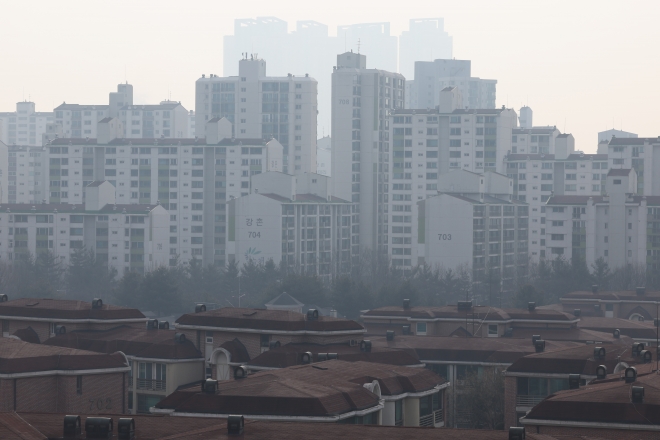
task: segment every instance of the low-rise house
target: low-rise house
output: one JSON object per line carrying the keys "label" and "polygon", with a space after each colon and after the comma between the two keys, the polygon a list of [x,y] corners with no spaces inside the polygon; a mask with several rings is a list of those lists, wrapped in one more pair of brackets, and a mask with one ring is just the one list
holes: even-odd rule
{"label": "low-rise house", "polygon": [[[237,413],[251,419],[309,422],[334,422],[350,424],[361,424],[440,427],[444,426],[444,389],[449,385],[446,381],[427,369],[390,366],[365,362],[346,362],[339,360],[321,362],[258,373],[233,381],[217,382],[212,380],[204,382],[201,391],[199,385],[177,391],[156,405],[151,412],[181,416],[210,416],[223,417]],[[235,374],[240,378],[244,371],[238,368]]]}
{"label": "low-rise house", "polygon": [[45,341],[44,345],[67,347],[87,350],[100,353],[112,353],[120,350],[125,354],[131,367],[128,380],[128,410],[132,413],[148,413],[151,407],[183,385],[202,380],[204,360],[201,353],[190,340],[172,330],[153,328],[135,328],[127,326],[120,326],[106,331],[76,331],[56,336]]}
{"label": "low-rise house", "polygon": [[554,393],[537,405],[519,421],[528,431],[553,436],[571,435],[576,436],[600,437],[613,440],[626,439],[657,439],[660,431],[660,378],[653,363],[638,367],[634,372],[628,369],[608,376],[605,380],[599,380],[578,388]]}
{"label": "low-rise house", "polygon": [[38,345],[11,338],[0,338],[0,412],[14,411],[35,412],[60,412],[73,413],[92,412],[96,413],[109,412],[122,414],[127,412],[127,395],[128,377],[130,370],[126,356],[122,353],[102,354],[76,349]]}
{"label": "low-rise house", "polygon": [[580,310],[581,316],[590,317],[618,318],[639,321],[649,321],[653,322],[653,318],[657,318],[658,306],[660,302],[660,291],[648,291],[642,286],[633,291],[601,291],[595,284],[590,291],[574,291],[559,299],[565,312],[573,313],[576,309]]}
{"label": "low-rise house", "polygon": [[606,333],[614,333],[618,330],[618,334],[629,337],[638,342],[643,342],[647,344],[656,344],[658,337],[658,327],[654,326],[653,321],[645,321],[631,320],[619,318],[611,318],[586,316],[581,318],[577,326],[581,329],[591,330]]}
{"label": "low-rise house", "polygon": [[505,376],[505,426],[516,426],[519,418],[523,416],[537,404],[555,392],[568,389],[573,386],[570,377],[577,381],[577,386],[586,384],[597,378],[599,374],[598,370],[601,366],[605,366],[605,372],[600,374],[619,373],[629,366],[643,362],[643,356],[632,354],[632,341],[628,338],[623,338],[616,344],[589,344],[546,351],[545,344],[540,344],[540,352],[528,355],[519,359],[506,369]]}
{"label": "low-rise house", "polygon": [[2,323],[2,336],[7,337],[13,334],[18,330],[30,328],[38,335],[39,341],[44,341],[58,333],[76,330],[105,330],[122,325],[136,325],[143,326],[147,319],[139,310],[106,304],[100,299],[89,302],[73,300],[22,298],[0,302],[0,319]]}
{"label": "low-rise house", "polygon": [[235,362],[245,363],[271,348],[271,343],[283,345],[290,343],[349,343],[349,341],[362,339],[365,329],[358,323],[351,320],[318,315],[312,310],[305,315],[293,311],[239,308],[230,307],[204,311],[205,306],[197,305],[197,313],[185,314],[178,318],[175,324],[177,330],[187,336],[204,355],[206,366],[205,377],[225,380],[231,378],[230,367]]}

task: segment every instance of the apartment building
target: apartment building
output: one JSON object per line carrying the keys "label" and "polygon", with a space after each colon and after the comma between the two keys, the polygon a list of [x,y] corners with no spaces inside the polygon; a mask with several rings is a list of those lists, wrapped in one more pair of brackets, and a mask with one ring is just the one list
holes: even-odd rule
{"label": "apartment building", "polygon": [[123,123],[124,129],[124,138],[130,139],[143,138],[153,139],[156,138],[174,138],[179,139],[193,137],[189,132],[190,116],[187,110],[182,106],[180,102],[168,101],[163,101],[156,105],[127,105],[122,107],[116,117]]}
{"label": "apartment building", "polygon": [[605,142],[609,142],[613,137],[622,138],[638,138],[638,134],[621,130],[610,129],[604,131],[598,132],[598,143],[605,141]]}
{"label": "apartment building", "polygon": [[159,403],[152,409],[152,413],[194,417],[198,414],[212,414],[221,417],[227,414],[240,413],[248,419],[260,419],[305,422],[329,422],[366,425],[444,427],[444,389],[448,387],[449,383],[428,369],[388,366],[363,362],[345,362],[341,360],[330,360],[275,370],[260,372],[232,381],[205,381],[201,394],[198,384],[176,392]]}
{"label": "apartment building", "polygon": [[0,154],[7,154],[7,166],[1,178],[6,179],[6,184],[2,186],[5,199],[0,198],[0,201],[12,204],[42,203],[44,199],[48,198],[46,191],[47,167],[46,148],[38,146],[19,146],[2,147],[2,152]]}
{"label": "apartment building", "polygon": [[[513,278],[517,272],[526,270],[528,262],[529,210],[526,204],[511,198],[511,180],[496,173],[477,174],[462,170],[441,175],[438,179],[438,194],[418,201],[416,208],[417,223],[413,222],[413,216],[404,214],[401,218],[403,226],[392,225],[392,242],[403,246],[392,246],[392,259],[394,264],[405,269],[422,263],[453,269],[462,265],[472,268],[474,279],[481,280],[495,274],[505,282]],[[393,220],[399,221],[399,216],[393,216]]]}
{"label": "apartment building", "polygon": [[283,159],[284,173],[316,172],[317,106],[317,81],[307,75],[297,77],[291,74],[283,77],[267,77],[266,72],[266,61],[255,57],[240,59],[238,76],[222,77],[212,74],[208,76],[204,75],[196,81],[195,96],[196,136],[205,137],[205,125],[208,121],[218,117],[228,119],[234,126],[233,137],[260,139],[266,141],[275,138],[284,148]]}
{"label": "apartment building", "polygon": [[530,223],[529,255],[533,261],[551,256],[546,247],[550,240],[546,233],[546,203],[552,195],[599,196],[605,192],[607,174],[609,167],[607,154],[585,154],[581,152],[574,152],[571,146],[565,149],[559,147],[561,133],[555,140],[556,153],[516,154],[507,154],[504,159],[507,176],[513,180],[513,198],[529,204]]}
{"label": "apartment building", "polygon": [[16,336],[17,332],[29,329],[30,340],[36,343],[40,343],[58,334],[79,330],[101,331],[123,325],[136,326],[142,327],[148,319],[138,310],[106,304],[100,299],[89,302],[73,300],[41,299],[21,298],[0,302],[0,318],[2,322],[2,338]]}
{"label": "apartment building", "polygon": [[609,141],[608,148],[609,167],[613,169],[635,169],[637,176],[637,181],[635,193],[639,195],[653,196],[660,195],[660,137],[656,138],[622,138],[614,137]]}
{"label": "apartment building", "polygon": [[0,219],[0,259],[10,262],[38,255],[44,252],[52,252],[66,266],[73,254],[81,249],[94,249],[97,261],[106,263],[120,272],[129,271],[145,272],[168,264],[168,235],[169,219],[167,211],[161,205],[116,204],[115,187],[108,182],[94,181],[85,187],[86,199],[83,204],[5,204]]}
{"label": "apartment building", "polygon": [[84,203],[82,187],[95,180],[107,180],[115,187],[116,203],[131,205],[133,210],[145,209],[145,205],[160,205],[169,212],[169,234],[164,249],[174,263],[178,257],[184,262],[194,257],[202,260],[204,264],[225,264],[226,226],[226,201],[249,193],[250,176],[263,171],[282,171],[282,147],[275,139],[265,142],[260,139],[232,138],[232,127],[226,118],[207,121],[207,139],[123,139],[123,124],[115,118],[106,118],[99,123],[99,138],[56,139],[47,146],[49,200],[51,204]]}
{"label": "apartment building", "polygon": [[335,197],[332,192],[331,178],[313,173],[298,174],[294,176],[276,172],[268,172],[252,176],[252,193],[229,201],[227,214],[229,226],[227,248],[228,261],[236,260],[240,266],[251,260],[262,264],[272,259],[274,263],[295,272],[318,275],[328,282],[333,276],[350,274],[353,258],[358,256],[353,252],[352,242],[356,241],[356,235],[353,231],[352,214],[353,203]]}
{"label": "apartment building", "polygon": [[451,60],[453,51],[453,38],[444,29],[444,18],[418,18],[420,19],[409,19],[409,31],[402,31],[399,40],[399,72],[409,79],[414,78],[415,70],[415,63],[421,61],[431,61],[435,58]]}
{"label": "apartment building", "polygon": [[[628,367],[642,362],[642,358],[633,354],[631,349],[632,341],[626,337],[613,344],[597,343],[551,350],[546,350],[545,343],[538,344],[537,353],[527,355],[519,359],[505,370],[505,426],[515,426],[519,424],[518,419],[547,397],[560,391],[571,389],[576,386],[585,385],[605,374],[618,373]],[[605,367],[605,371],[598,372],[599,367]],[[577,380],[577,384],[572,384],[570,380]]]}
{"label": "apartment building", "polygon": [[414,64],[414,81],[409,81],[408,89],[410,93],[406,105],[406,109],[432,109],[439,105],[440,92],[447,87],[457,87],[461,92],[461,98],[458,108],[463,109],[494,109],[496,105],[496,88],[497,80],[489,80],[471,76],[471,60],[436,59],[432,61],[424,61],[416,60]]}
{"label": "apartment building", "polygon": [[0,203],[8,203],[9,199],[9,156],[9,150],[6,144],[0,141]]}
{"label": "apartment building", "polygon": [[127,376],[130,369],[125,356],[120,352],[104,354],[59,347],[47,347],[10,338],[0,338],[0,407],[0,411],[5,412],[19,411],[53,413],[73,413],[94,410],[99,412],[126,413]]}
{"label": "apartment building", "polygon": [[188,113],[188,136],[191,137],[196,137],[196,118],[194,110],[189,110]]}
{"label": "apartment building", "polygon": [[355,321],[324,316],[314,317],[313,312],[308,320],[305,315],[292,311],[251,309],[227,307],[204,312],[205,307],[200,304],[195,313],[183,315],[176,320],[175,326],[178,332],[185,334],[203,354],[206,362],[206,377],[223,380],[230,379],[230,367],[243,364],[271,348],[271,343],[283,345],[290,343],[301,343],[305,342],[322,344],[346,342],[360,339],[365,329]]}
{"label": "apartment building", "polygon": [[637,196],[637,177],[634,169],[611,169],[607,175],[605,195],[599,196],[583,196],[559,195],[550,197],[546,205],[546,234],[552,258],[561,255],[568,259],[578,256],[585,259],[587,266],[591,266],[597,259],[603,258],[610,268],[617,268],[631,264],[644,265],[653,272],[658,266],[660,240],[657,236],[660,228],[656,228],[656,219],[660,217],[660,199],[656,196]]}
{"label": "apartment building", "polygon": [[366,55],[347,52],[337,56],[337,65],[332,75],[332,163],[331,172],[334,184],[334,195],[356,203],[353,220],[356,236],[361,241],[353,243],[356,248],[372,250],[381,254],[387,254],[389,217],[386,204],[389,193],[390,142],[389,117],[390,111],[403,108],[405,80],[402,75],[376,69],[366,69]]}
{"label": "apartment building", "polygon": [[327,176],[331,176],[331,157],[332,153],[331,146],[331,140],[330,136],[325,136],[317,140],[317,168],[316,173],[321,174]]}
{"label": "apartment building", "polygon": [[127,325],[122,325],[106,330],[75,330],[61,335],[57,335],[43,342],[45,346],[53,346],[110,354],[120,351],[127,357],[130,368],[127,380],[128,392],[127,413],[149,413],[149,408],[180,387],[204,379],[204,360],[200,351],[196,349],[192,342],[169,328],[167,321],[155,322],[153,320],[147,323],[147,328],[141,327],[137,328]]}
{"label": "apartment building", "polygon": [[54,112],[37,112],[35,102],[24,101],[17,103],[15,112],[0,112],[0,142],[9,145],[22,145],[34,147],[41,145],[42,134],[46,131],[46,125],[54,121]]}

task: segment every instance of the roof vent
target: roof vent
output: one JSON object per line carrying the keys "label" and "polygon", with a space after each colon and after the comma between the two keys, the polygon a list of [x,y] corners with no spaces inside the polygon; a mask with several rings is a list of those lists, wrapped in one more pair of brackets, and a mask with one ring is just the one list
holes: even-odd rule
{"label": "roof vent", "polygon": [[469,301],[458,301],[457,305],[457,309],[460,310],[468,310],[472,309],[472,302],[471,300]]}
{"label": "roof vent", "polygon": [[529,302],[528,305],[528,310],[531,312],[535,310],[536,304],[535,302]]}
{"label": "roof vent", "polygon": [[102,299],[98,298],[94,298],[92,301],[92,309],[100,309],[104,306],[103,305]]}
{"label": "roof vent", "polygon": [[605,379],[605,378],[607,374],[607,369],[605,365],[601,365],[597,367],[596,371],[597,379]]}
{"label": "roof vent", "polygon": [[168,321],[159,321],[158,324],[158,329],[164,329],[168,330],[170,328],[169,323]]}
{"label": "roof vent", "polygon": [[606,353],[606,349],[602,347],[598,346],[594,347],[594,358],[597,359],[601,359],[605,358]]}
{"label": "roof vent", "polygon": [[243,379],[247,377],[248,375],[248,370],[246,366],[242,365],[237,367],[234,370],[234,378],[237,379]]}
{"label": "roof vent", "polygon": [[318,353],[317,356],[317,360],[318,362],[327,361],[328,359],[328,353]]}
{"label": "roof vent", "polygon": [[569,374],[568,379],[569,385],[569,389],[578,389],[580,386],[580,374]]}
{"label": "roof vent", "polygon": [[203,380],[201,384],[202,392],[209,394],[215,394],[217,390],[217,386],[218,382],[219,381],[208,378],[210,379]]}
{"label": "roof vent", "polygon": [[133,418],[119,418],[117,425],[118,425],[117,434],[117,438],[120,440],[133,440],[135,437],[135,423]]}
{"label": "roof vent", "polygon": [[509,435],[508,439],[511,440],[525,440],[525,428],[523,427],[510,427],[509,431]]}
{"label": "roof vent", "polygon": [[596,294],[597,292],[598,294],[598,290],[599,286],[595,284],[593,285],[592,286],[592,293]]}
{"label": "roof vent", "polygon": [[301,360],[302,364],[309,364],[312,362],[313,356],[311,352],[306,352],[301,355]]}
{"label": "roof vent", "polygon": [[625,370],[624,374],[625,382],[628,383],[632,383],[636,382],[637,372],[635,367],[627,367]]}
{"label": "roof vent", "polygon": [[410,307],[410,299],[404,299],[403,302],[403,308],[405,309],[409,309]]}
{"label": "roof vent", "polygon": [[199,313],[204,312],[206,311],[206,307],[205,304],[200,304],[202,303],[195,305],[195,313]]}
{"label": "roof vent", "polygon": [[535,349],[537,353],[543,352],[545,348],[545,340],[539,339],[535,341]]}
{"label": "roof vent", "polygon": [[8,300],[8,296],[5,294],[0,294],[0,302],[7,302]]}
{"label": "roof vent", "polygon": [[54,328],[54,333],[56,336],[59,335],[65,335],[66,333],[66,327],[62,325],[56,325]]}
{"label": "roof vent", "polygon": [[157,329],[158,329],[158,321],[155,319],[148,319],[146,323],[146,327],[148,330]]}
{"label": "roof vent", "polygon": [[67,415],[64,417],[63,436],[65,438],[77,438],[82,435],[81,420],[80,416],[76,415]]}
{"label": "roof vent", "polygon": [[402,334],[405,335],[410,335],[411,333],[411,326],[409,325],[403,325],[402,328]]}
{"label": "roof vent", "polygon": [[309,309],[307,312],[307,320],[310,321],[318,321],[319,315],[318,310],[314,309]]}
{"label": "roof vent", "polygon": [[649,350],[642,350],[640,353],[640,357],[642,358],[642,362],[645,363],[650,363],[652,360],[652,352]]}
{"label": "roof vent", "polygon": [[242,435],[244,430],[244,417],[241,415],[229,415],[227,419],[227,433],[232,436],[236,435]]}
{"label": "roof vent", "polygon": [[113,430],[113,421],[111,418],[103,417],[87,417],[85,423],[85,430],[87,439],[111,439]]}
{"label": "roof vent", "polygon": [[338,354],[336,353],[327,353],[327,359],[330,360],[337,360],[338,358]]}
{"label": "roof vent", "polygon": [[541,339],[541,336],[539,335],[533,335],[532,338],[532,344],[535,345],[536,341]]}
{"label": "roof vent", "polygon": [[641,296],[644,295],[645,295],[645,287],[637,287],[636,290],[636,294]]}
{"label": "roof vent", "polygon": [[175,333],[175,342],[180,343],[184,343],[186,342],[186,338],[185,334],[181,333]]}
{"label": "roof vent", "polygon": [[632,346],[632,355],[634,356],[638,356],[644,349],[644,343],[640,342],[634,342]]}
{"label": "roof vent", "polygon": [[512,337],[513,335],[513,328],[509,327],[510,328],[506,328],[503,334],[503,337]]}
{"label": "roof vent", "polygon": [[613,332],[613,336],[615,339],[619,339],[621,334],[620,330],[619,329],[615,329]]}
{"label": "roof vent", "polygon": [[365,352],[371,352],[372,346],[372,344],[370,340],[362,340],[360,343],[360,351]]}
{"label": "roof vent", "polygon": [[271,350],[279,348],[281,345],[280,341],[270,341],[269,344],[269,350]]}
{"label": "roof vent", "polygon": [[644,397],[644,387],[638,386],[633,386],[631,387],[632,391],[632,403],[643,403]]}
{"label": "roof vent", "polygon": [[580,317],[581,315],[581,309],[574,309],[573,314],[575,315],[573,316]]}
{"label": "roof vent", "polygon": [[393,341],[394,339],[394,331],[390,330],[386,331],[386,340],[389,341]]}

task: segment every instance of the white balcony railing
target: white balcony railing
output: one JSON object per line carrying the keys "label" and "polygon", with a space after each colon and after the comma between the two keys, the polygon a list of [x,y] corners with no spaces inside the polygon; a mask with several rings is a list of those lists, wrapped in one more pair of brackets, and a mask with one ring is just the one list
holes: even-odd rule
{"label": "white balcony railing", "polygon": [[516,406],[525,407],[532,407],[544,400],[546,396],[523,395],[516,395]]}
{"label": "white balcony railing", "polygon": [[137,389],[141,390],[162,391],[166,390],[166,380],[145,379],[141,379],[137,378]]}

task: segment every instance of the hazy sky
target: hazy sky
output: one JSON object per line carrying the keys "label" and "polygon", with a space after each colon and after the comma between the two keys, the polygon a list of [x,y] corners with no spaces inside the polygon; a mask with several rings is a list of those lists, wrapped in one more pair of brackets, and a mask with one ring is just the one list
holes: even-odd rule
{"label": "hazy sky", "polygon": [[0,73],[0,111],[13,111],[17,101],[29,98],[37,104],[37,110],[48,111],[63,102],[105,105],[109,92],[126,79],[134,86],[136,103],[155,103],[168,97],[181,101],[187,109],[194,109],[194,81],[204,73],[222,73],[222,35],[233,34],[233,19],[272,15],[287,21],[292,30],[296,20],[314,20],[327,24],[332,35],[338,25],[389,20],[393,36],[408,28],[409,18],[444,17],[446,30],[454,39],[454,57],[472,60],[473,76],[497,79],[497,104],[517,108],[526,103],[533,108],[535,125],[554,125],[575,135],[577,148],[593,153],[598,131],[614,127],[647,136],[660,136],[658,104],[660,99],[660,5],[659,1],[561,0],[435,0],[379,1],[334,0],[330,2],[282,0],[278,1],[142,0],[101,2],[94,0],[1,0],[0,51],[2,58]]}

